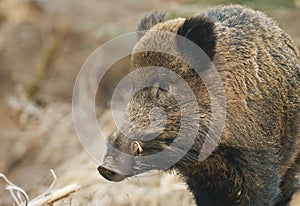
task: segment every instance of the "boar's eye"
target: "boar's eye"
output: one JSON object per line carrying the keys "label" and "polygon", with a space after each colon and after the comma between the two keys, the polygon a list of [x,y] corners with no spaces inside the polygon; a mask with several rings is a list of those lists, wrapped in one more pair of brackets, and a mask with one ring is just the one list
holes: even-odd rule
{"label": "boar's eye", "polygon": [[162,92],[166,92],[170,91],[171,88],[170,85],[165,82],[160,82],[162,83],[156,83],[154,86],[155,90],[156,88],[155,97],[158,98]]}
{"label": "boar's eye", "polygon": [[130,147],[131,153],[132,155],[137,156],[141,156],[143,150],[139,142],[137,141],[133,141],[131,144],[131,149]]}

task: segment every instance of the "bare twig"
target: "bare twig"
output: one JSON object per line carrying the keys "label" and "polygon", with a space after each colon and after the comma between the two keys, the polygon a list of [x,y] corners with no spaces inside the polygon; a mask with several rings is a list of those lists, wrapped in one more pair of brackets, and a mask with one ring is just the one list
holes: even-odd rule
{"label": "bare twig", "polygon": [[71,194],[75,192],[79,189],[80,189],[81,185],[77,184],[72,184],[65,187],[51,193],[45,194],[38,197],[30,202],[29,202],[28,206],[37,206],[51,204],[69,196]]}
{"label": "bare twig", "polygon": [[54,170],[51,169],[50,171],[53,177],[53,181],[52,183],[46,192],[32,200],[33,201],[29,201],[29,198],[26,192],[21,188],[12,183],[4,174],[0,173],[0,177],[2,177],[7,184],[6,188],[10,193],[17,206],[33,206],[50,205],[57,201],[58,201],[66,197],[80,189],[81,185],[76,183],[77,184],[71,184],[58,190],[51,192],[49,191],[52,190],[54,186],[57,181],[57,177],[54,171]]}
{"label": "bare twig", "polygon": [[53,181],[47,191],[33,200],[29,202],[28,206],[35,206],[46,205],[50,205],[55,202],[68,196],[74,192],[76,192],[80,187],[80,185],[78,184],[72,184],[65,187],[56,191],[51,192],[51,191],[56,183],[57,181],[57,177],[53,169],[50,169],[50,171],[53,177]]}
{"label": "bare twig", "polygon": [[[18,186],[14,184],[2,173],[0,173],[0,178],[1,176],[8,185],[6,186],[6,190],[8,190],[13,198],[17,205],[23,205],[27,206],[28,202],[29,202],[29,198],[27,194],[23,189]],[[25,201],[21,198],[23,197],[25,200]]]}
{"label": "bare twig", "polygon": [[46,193],[50,192],[53,188],[57,181],[57,177],[53,169],[50,169],[51,175],[52,173],[53,180],[52,184],[50,186],[46,192]]}

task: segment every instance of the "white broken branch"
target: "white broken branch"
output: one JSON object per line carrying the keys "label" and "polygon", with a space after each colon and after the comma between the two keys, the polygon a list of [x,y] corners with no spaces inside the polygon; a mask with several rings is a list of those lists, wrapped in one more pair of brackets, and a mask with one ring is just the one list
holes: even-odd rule
{"label": "white broken branch", "polygon": [[5,189],[9,191],[13,199],[18,206],[34,206],[49,205],[66,197],[80,189],[81,185],[76,183],[75,184],[71,184],[58,190],[51,192],[50,192],[53,188],[55,184],[57,181],[57,177],[54,171],[51,169],[50,171],[53,177],[53,181],[52,183],[46,192],[32,200],[33,201],[29,201],[29,198],[27,194],[23,189],[16,185],[11,182],[4,174],[0,173],[0,177],[2,177],[7,184],[6,188]]}
{"label": "white broken branch", "polygon": [[[9,191],[12,197],[18,206],[19,205],[27,205],[29,201],[29,198],[27,194],[23,189],[18,186],[14,184],[2,173],[0,173],[0,177],[2,177],[7,184],[6,188],[5,189]],[[22,199],[22,195],[23,197],[25,199]]]}
{"label": "white broken branch", "polygon": [[50,193],[42,195],[29,202],[28,206],[35,206],[48,205],[53,203],[66,197],[80,189],[81,185],[77,184],[72,184],[65,187]]}

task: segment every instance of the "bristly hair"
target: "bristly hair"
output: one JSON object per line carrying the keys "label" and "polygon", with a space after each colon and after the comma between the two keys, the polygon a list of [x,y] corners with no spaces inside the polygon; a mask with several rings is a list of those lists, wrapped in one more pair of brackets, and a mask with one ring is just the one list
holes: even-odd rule
{"label": "bristly hair", "polygon": [[143,35],[144,35],[145,31],[149,30],[152,27],[157,24],[161,22],[164,22],[165,13],[157,12],[156,11],[145,15],[141,20],[138,26],[138,31],[137,31],[139,40]]}
{"label": "bristly hair", "polygon": [[[215,26],[214,21],[210,18],[203,16],[196,16],[186,19],[185,21],[181,28],[178,31],[178,35],[182,36],[190,40],[200,47],[208,56],[212,61],[215,54],[216,39],[216,35],[214,30]],[[184,45],[179,45],[179,48],[184,50]]]}

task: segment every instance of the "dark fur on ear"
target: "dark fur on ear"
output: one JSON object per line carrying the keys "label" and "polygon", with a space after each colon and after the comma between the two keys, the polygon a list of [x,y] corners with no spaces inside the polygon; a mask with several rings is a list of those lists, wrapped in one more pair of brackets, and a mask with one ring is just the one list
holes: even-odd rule
{"label": "dark fur on ear", "polygon": [[146,14],[141,20],[138,26],[138,35],[139,39],[144,35],[145,31],[149,30],[152,27],[158,23],[159,23],[164,21],[165,13],[155,12],[151,12],[153,13]]}
{"label": "dark fur on ear", "polygon": [[[182,36],[190,40],[200,47],[208,56],[211,60],[212,60],[215,54],[216,39],[215,30],[214,32],[215,25],[213,20],[207,17],[203,16],[196,16],[186,19],[185,21],[181,28],[178,31],[178,35]],[[184,49],[184,45],[180,45],[180,41],[179,44],[179,49],[183,49],[180,51],[185,51]]]}

